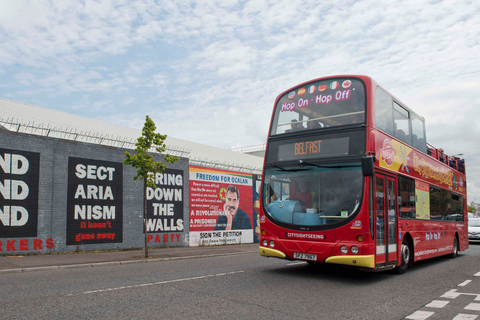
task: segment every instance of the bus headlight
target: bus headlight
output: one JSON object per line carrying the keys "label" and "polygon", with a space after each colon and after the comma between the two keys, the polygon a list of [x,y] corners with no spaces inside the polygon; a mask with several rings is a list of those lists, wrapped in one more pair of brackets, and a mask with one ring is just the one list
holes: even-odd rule
{"label": "bus headlight", "polygon": [[348,247],[343,245],[343,246],[340,247],[340,251],[343,255],[344,254],[348,253]]}
{"label": "bus headlight", "polygon": [[274,248],[275,245],[273,240],[272,239],[269,243],[269,246],[272,248]]}
{"label": "bus headlight", "polygon": [[267,248],[268,242],[265,238],[262,243],[262,244],[265,248],[266,246]]}
{"label": "bus headlight", "polygon": [[353,246],[351,247],[351,251],[353,254],[357,254],[359,252],[359,248],[357,246]]}

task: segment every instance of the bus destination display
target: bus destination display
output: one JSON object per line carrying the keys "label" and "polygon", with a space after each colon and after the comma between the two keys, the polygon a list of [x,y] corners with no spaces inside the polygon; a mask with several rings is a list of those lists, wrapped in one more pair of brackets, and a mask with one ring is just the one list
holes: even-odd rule
{"label": "bus destination display", "polygon": [[282,161],[317,158],[321,157],[344,156],[349,154],[349,137],[338,137],[340,138],[320,139],[310,140],[279,145],[278,150],[278,161]]}

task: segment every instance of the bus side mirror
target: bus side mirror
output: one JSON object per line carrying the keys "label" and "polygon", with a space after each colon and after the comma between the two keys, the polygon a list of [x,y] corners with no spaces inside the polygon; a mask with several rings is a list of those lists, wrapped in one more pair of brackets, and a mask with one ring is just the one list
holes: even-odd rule
{"label": "bus side mirror", "polygon": [[373,176],[374,174],[374,165],[375,157],[373,156],[363,156],[361,159],[362,170],[363,176]]}

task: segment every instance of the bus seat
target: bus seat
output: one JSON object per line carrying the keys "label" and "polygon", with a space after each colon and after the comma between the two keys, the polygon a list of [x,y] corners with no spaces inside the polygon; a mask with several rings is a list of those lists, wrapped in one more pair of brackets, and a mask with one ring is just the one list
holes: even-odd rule
{"label": "bus seat", "polygon": [[396,131],[396,137],[402,141],[407,141],[407,136],[403,130],[400,129]]}
{"label": "bus seat", "polygon": [[294,213],[294,217],[293,221],[295,224],[302,225],[308,225],[312,226],[321,224],[321,220],[322,220],[319,215],[320,214],[315,213],[295,212]]}
{"label": "bus seat", "polygon": [[282,201],[278,200],[271,202],[268,206],[268,210],[271,215],[276,219],[283,222],[292,223],[294,220],[294,212],[303,212],[299,201],[288,201],[290,200]]}

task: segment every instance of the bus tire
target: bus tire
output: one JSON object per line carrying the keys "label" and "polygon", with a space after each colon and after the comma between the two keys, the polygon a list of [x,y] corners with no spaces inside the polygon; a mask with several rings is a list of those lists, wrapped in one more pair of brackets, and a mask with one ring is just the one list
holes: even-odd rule
{"label": "bus tire", "polygon": [[456,256],[457,258],[458,252],[458,240],[457,236],[455,236],[454,241],[453,247],[453,251],[450,255],[449,253],[449,258],[454,259]]}
{"label": "bus tire", "polygon": [[412,261],[412,257],[413,251],[409,242],[410,241],[408,241],[404,239],[402,243],[401,250],[401,260],[399,265],[394,269],[397,274],[404,274],[407,269],[409,265],[411,265]]}

